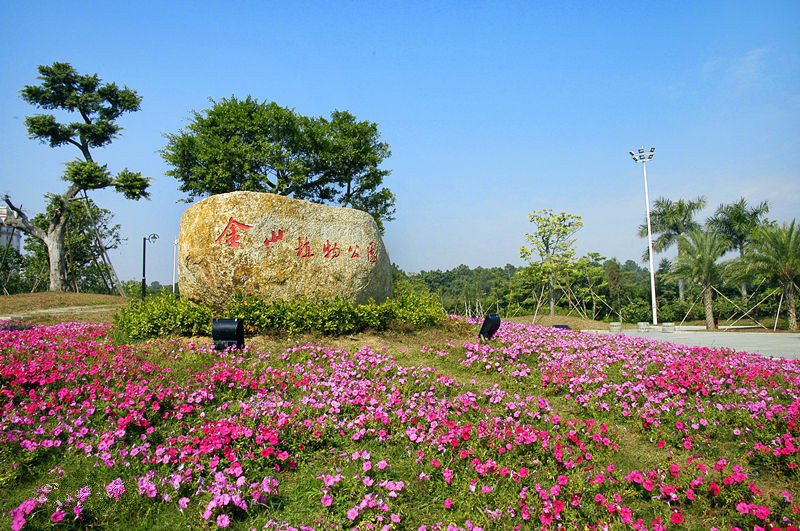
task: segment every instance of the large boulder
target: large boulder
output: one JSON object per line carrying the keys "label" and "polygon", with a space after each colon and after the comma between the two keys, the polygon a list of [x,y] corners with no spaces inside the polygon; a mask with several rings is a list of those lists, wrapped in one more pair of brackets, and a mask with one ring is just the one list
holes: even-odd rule
{"label": "large boulder", "polygon": [[292,299],[301,296],[312,298],[329,298],[340,296],[360,304],[368,302],[370,298],[382,303],[391,293],[391,263],[373,218],[363,211],[317,204],[273,194],[241,191],[211,196],[189,207],[182,216],[178,249],[179,288],[181,296],[197,302],[209,302],[219,307],[231,299],[237,291],[254,293],[268,299]]}

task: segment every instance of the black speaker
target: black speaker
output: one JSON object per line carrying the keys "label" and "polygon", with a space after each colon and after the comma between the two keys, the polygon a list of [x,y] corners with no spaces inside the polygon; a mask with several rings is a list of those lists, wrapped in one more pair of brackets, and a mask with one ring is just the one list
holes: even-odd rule
{"label": "black speaker", "polygon": [[244,346],[243,320],[239,319],[225,319],[219,318],[212,321],[212,338],[214,342],[215,349],[218,351],[223,351],[229,347],[234,346],[241,350]]}
{"label": "black speaker", "polygon": [[570,326],[569,325],[561,324],[557,324],[552,326],[553,328],[569,330],[572,330]]}
{"label": "black speaker", "polygon": [[478,335],[479,337],[487,340],[491,339],[498,329],[501,323],[501,321],[498,314],[489,314],[485,319],[481,327],[480,331]]}

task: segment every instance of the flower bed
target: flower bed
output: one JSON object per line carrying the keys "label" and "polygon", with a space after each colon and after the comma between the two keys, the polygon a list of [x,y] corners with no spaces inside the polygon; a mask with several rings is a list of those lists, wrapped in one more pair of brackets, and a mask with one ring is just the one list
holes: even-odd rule
{"label": "flower bed", "polygon": [[164,340],[137,346],[115,345],[108,337],[109,325],[70,324],[0,332],[0,486],[4,491],[4,524],[18,530],[30,526],[113,527],[134,522],[142,527],[230,527],[246,529],[491,529],[579,527],[793,529],[800,520],[798,456],[800,452],[800,362],[716,350],[683,347],[618,336],[599,336],[555,329],[504,323],[491,343],[448,340],[413,354],[427,363],[411,364],[402,349],[365,347],[352,352],[307,343],[274,353],[251,350],[218,352],[209,347]]}

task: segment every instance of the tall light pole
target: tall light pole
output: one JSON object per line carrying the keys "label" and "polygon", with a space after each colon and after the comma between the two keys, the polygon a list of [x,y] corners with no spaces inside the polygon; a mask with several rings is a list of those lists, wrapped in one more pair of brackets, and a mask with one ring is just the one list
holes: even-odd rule
{"label": "tall light pole", "polygon": [[146,262],[146,242],[154,243],[159,237],[157,234],[153,233],[148,236],[143,238],[143,259],[142,274],[141,297],[142,301],[144,301],[146,293],[146,282],[145,278]]}
{"label": "tall light pole", "polygon": [[643,166],[646,206],[646,211],[648,235],[649,262],[650,272],[651,296],[653,325],[657,325],[657,311],[654,268],[652,235],[650,209],[646,164],[654,157],[655,148],[651,147],[647,153],[642,146],[635,154],[633,151],[629,152],[635,162],[641,162]]}
{"label": "tall light pole", "polygon": [[176,288],[176,280],[177,258],[177,248],[179,240],[175,239],[173,243],[173,268],[172,287],[172,291],[174,297]]}

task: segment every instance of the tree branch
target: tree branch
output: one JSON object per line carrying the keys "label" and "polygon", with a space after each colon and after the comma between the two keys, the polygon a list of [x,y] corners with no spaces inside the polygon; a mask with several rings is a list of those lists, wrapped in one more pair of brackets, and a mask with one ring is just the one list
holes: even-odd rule
{"label": "tree branch", "polygon": [[290,185],[286,190],[286,196],[292,194],[301,188],[307,189],[311,189],[316,186],[327,181],[327,179],[324,175],[319,178],[313,181],[306,182],[299,185]]}
{"label": "tree branch", "polygon": [[44,230],[32,224],[25,213],[19,208],[12,204],[7,194],[5,194],[3,198],[5,202],[13,212],[17,214],[17,217],[10,217],[6,219],[5,224],[9,226],[15,227],[32,236],[42,240],[46,239],[46,234]]}

